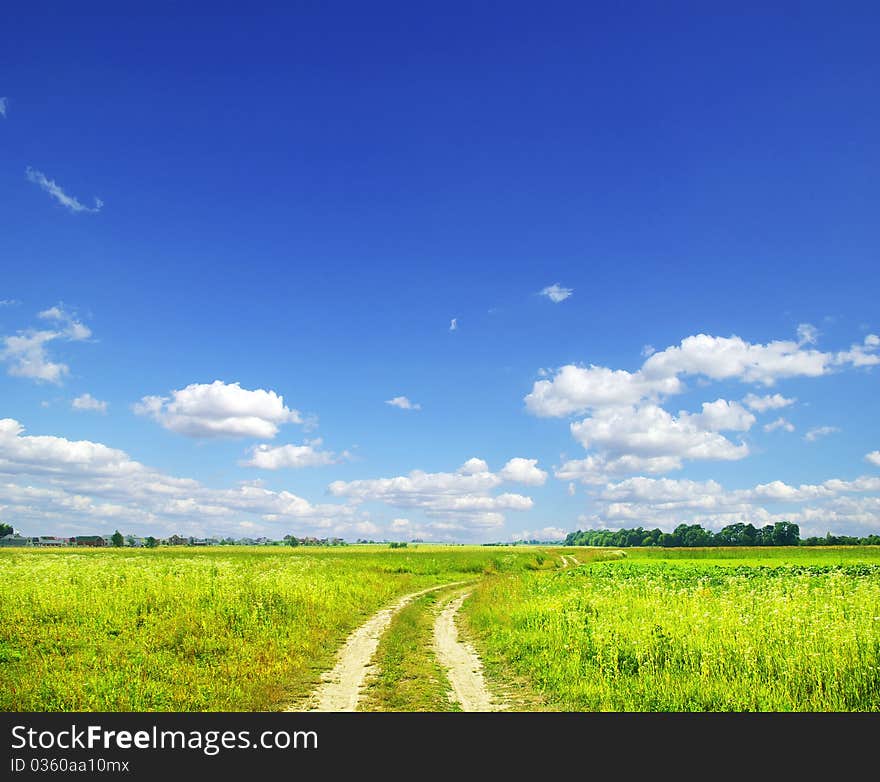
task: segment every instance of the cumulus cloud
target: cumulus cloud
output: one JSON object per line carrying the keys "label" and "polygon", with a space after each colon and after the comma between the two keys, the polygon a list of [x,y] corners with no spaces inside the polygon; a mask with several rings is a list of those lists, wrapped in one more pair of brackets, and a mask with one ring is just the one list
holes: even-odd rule
{"label": "cumulus cloud", "polygon": [[683,465],[682,458],[675,456],[665,456],[645,457],[629,454],[614,457],[603,454],[592,454],[582,459],[568,460],[555,470],[554,474],[558,479],[568,481],[579,481],[585,484],[604,484],[610,480],[635,473],[662,474],[681,469]]}
{"label": "cumulus cloud", "polygon": [[[642,457],[670,457],[682,459],[736,460],[748,456],[749,450],[745,443],[737,445],[706,425],[726,427],[730,421],[721,420],[727,413],[716,413],[715,408],[710,408],[713,412],[694,415],[683,412],[676,418],[657,405],[646,404],[638,407],[605,408],[596,412],[592,417],[570,424],[573,437],[586,448],[597,448],[614,456],[630,455]],[[736,426],[741,427],[745,422],[739,419]]]}
{"label": "cumulus cloud", "polygon": [[880,518],[880,497],[866,495],[880,491],[880,478],[861,477],[854,480],[831,479],[819,484],[790,485],[778,480],[745,489],[728,490],[716,481],[676,480],[639,476],[606,485],[596,498],[598,512],[593,516],[581,518],[582,522],[602,527],[630,525],[635,522],[643,526],[656,526],[669,532],[680,523],[698,523],[713,530],[737,522],[761,526],[783,520],[798,523],[806,535],[822,535],[830,529],[839,534],[865,534],[875,530]]}
{"label": "cumulus cloud", "polygon": [[501,480],[528,485],[537,486],[543,485],[546,481],[547,476],[547,472],[537,467],[537,459],[529,459],[518,457],[510,459],[499,472]]}
{"label": "cumulus cloud", "polygon": [[871,464],[880,467],[880,450],[875,450],[865,455],[865,460]]}
{"label": "cumulus cloud", "polygon": [[[680,344],[649,355],[639,370],[632,372],[593,365],[586,367],[566,365],[557,370],[551,379],[538,380],[525,398],[527,410],[538,416],[564,416],[603,406],[630,405],[649,400],[656,401],[685,390],[681,377],[697,376],[717,381],[731,379],[770,386],[781,379],[793,377],[818,377],[843,366],[864,367],[879,363],[880,338],[869,334],[861,344],[853,345],[850,350],[832,353],[806,348],[800,342],[779,340],[763,344],[750,343],[737,336],[721,337],[700,334],[684,338]],[[784,396],[760,397],[750,395],[759,412],[762,398],[778,404]]]}
{"label": "cumulus cloud", "polygon": [[813,377],[825,374],[834,359],[833,355],[804,347],[799,342],[779,340],[763,344],[750,343],[737,336],[721,337],[700,334],[683,339],[679,345],[670,347],[649,357],[641,370],[649,377],[666,377],[682,375],[701,375],[713,380],[736,379],[768,385],[772,385],[781,378],[804,376]]}
{"label": "cumulus cloud", "polygon": [[216,379],[212,384],[191,384],[180,390],[173,390],[170,397],[146,396],[131,407],[136,414],[151,417],[165,428],[180,434],[197,438],[232,437],[250,437],[271,440],[277,433],[280,425],[290,422],[301,423],[303,419],[297,410],[286,407],[282,396],[270,390],[258,389],[253,390],[243,389],[238,382],[228,384]]}
{"label": "cumulus cloud", "polygon": [[538,294],[548,298],[554,303],[559,303],[570,297],[573,293],[573,289],[560,286],[557,282],[542,289]]}
{"label": "cumulus cloud", "polygon": [[[779,393],[759,395],[749,392],[740,403],[723,399],[703,403],[700,413],[680,411],[677,417],[662,407],[669,397],[686,391],[685,378],[694,377],[700,387],[714,381],[735,381],[771,386],[783,378],[816,377],[847,367],[868,367],[880,362],[880,338],[872,334],[845,351],[825,352],[813,348],[819,333],[807,323],[798,327],[798,340],[775,340],[764,344],[747,342],[739,336],[719,337],[703,334],[692,335],[661,351],[644,350],[645,360],[635,372],[596,365],[583,366],[567,364],[554,371],[542,370],[524,400],[527,411],[539,417],[563,417],[587,413],[589,417],[570,425],[572,434],[585,448],[595,450],[584,459],[567,461],[555,474],[562,479],[596,483],[623,474],[626,469],[659,472],[681,468],[683,459],[741,459],[749,454],[746,442],[736,443],[718,433],[724,431],[749,431],[756,421],[754,414],[783,408],[797,401]],[[792,426],[786,421],[767,425],[767,430]]]}
{"label": "cumulus cloud", "polygon": [[91,330],[73,315],[64,310],[62,306],[58,305],[37,314],[40,319],[53,321],[55,328],[21,330],[17,334],[4,336],[0,342],[0,359],[8,363],[8,373],[13,376],[29,378],[41,382],[59,384],[69,372],[69,368],[66,364],[54,360],[49,356],[48,349],[49,344],[56,341],[67,342],[88,340],[92,334]]}
{"label": "cumulus cloud", "polygon": [[106,413],[108,407],[108,403],[97,399],[93,397],[88,393],[84,393],[73,400],[71,405],[74,410],[83,411],[89,411],[102,413]]}
{"label": "cumulus cloud", "polygon": [[820,438],[840,431],[839,427],[829,426],[821,426],[809,430],[805,434],[803,439],[808,442],[812,442]]}
{"label": "cumulus cloud", "polygon": [[96,213],[100,211],[104,205],[100,198],[94,198],[95,207],[88,207],[79,202],[76,198],[65,193],[63,189],[53,180],[48,179],[45,174],[28,166],[25,173],[28,180],[38,185],[60,204],[73,213],[79,213],[83,212],[92,213]]}
{"label": "cumulus cloud", "polygon": [[314,504],[288,491],[270,491],[257,482],[243,483],[227,489],[208,488],[196,480],[171,476],[132,459],[126,452],[96,442],[68,440],[62,437],[25,435],[23,426],[13,419],[0,419],[0,513],[32,523],[43,533],[47,524],[54,524],[56,532],[65,527],[104,532],[109,524],[117,525],[122,518],[133,529],[139,527],[147,534],[156,534],[157,529],[190,534],[240,534],[244,522],[256,529],[292,531],[347,530],[365,518],[352,505]]}
{"label": "cumulus cloud", "polygon": [[771,432],[780,429],[789,432],[795,431],[795,426],[782,416],[772,422],[765,424],[763,428],[764,432]]}
{"label": "cumulus cloud", "polygon": [[472,457],[454,472],[427,473],[419,470],[398,477],[334,482],[328,486],[331,495],[347,498],[354,502],[381,502],[396,508],[415,508],[420,510],[430,519],[441,520],[459,529],[486,528],[500,527],[504,522],[503,511],[528,511],[534,504],[530,497],[508,492],[497,494],[491,493],[514,475],[533,481],[537,478],[534,460],[510,461],[505,466],[507,477],[491,472],[486,461]]}
{"label": "cumulus cloud", "polygon": [[740,431],[748,431],[756,420],[754,415],[745,410],[739,403],[725,400],[720,398],[712,402],[702,403],[702,413],[691,415],[680,413],[698,428],[713,432],[729,430]]}
{"label": "cumulus cloud", "polygon": [[751,393],[744,397],[743,402],[748,408],[760,413],[770,410],[780,409],[790,405],[797,401],[795,398],[787,398],[778,393],[770,395],[759,396]]}
{"label": "cumulus cloud", "polygon": [[385,403],[391,406],[406,410],[420,410],[422,406],[418,403],[414,403],[405,396],[398,396],[385,401]]}
{"label": "cumulus cloud", "polygon": [[581,367],[567,364],[558,370],[552,380],[540,380],[535,382],[531,393],[525,397],[526,408],[535,415],[546,417],[559,417],[604,407],[636,404],[645,399],[679,393],[682,389],[677,377],[647,378],[640,372],[632,373],[625,370],[614,370],[599,366]]}
{"label": "cumulus cloud", "polygon": [[251,457],[242,465],[271,470],[286,468],[297,468],[324,466],[339,463],[351,457],[347,451],[337,454],[331,451],[320,450],[323,441],[319,438],[300,445],[287,444],[275,447],[265,444],[259,444],[250,449]]}

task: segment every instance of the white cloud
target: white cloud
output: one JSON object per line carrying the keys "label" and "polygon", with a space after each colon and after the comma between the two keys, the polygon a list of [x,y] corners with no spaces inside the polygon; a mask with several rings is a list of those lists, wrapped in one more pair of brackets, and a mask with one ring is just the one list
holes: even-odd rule
{"label": "white cloud", "polygon": [[820,438],[840,431],[839,427],[829,426],[821,426],[808,430],[803,438],[805,441],[812,442]]}
{"label": "white cloud", "polygon": [[818,342],[819,330],[814,326],[807,323],[798,324],[796,331],[798,339],[798,344],[815,344]]}
{"label": "white cloud", "polygon": [[[732,379],[771,386],[781,379],[793,377],[817,377],[843,366],[864,367],[880,363],[880,357],[875,352],[880,346],[880,338],[870,335],[847,351],[828,353],[803,347],[799,342],[779,340],[763,344],[751,344],[737,336],[721,337],[700,334],[683,339],[680,344],[649,355],[639,370],[632,372],[593,365],[583,367],[569,364],[558,369],[552,379],[536,381],[525,399],[527,410],[538,416],[564,416],[603,406],[631,405],[680,393],[685,389],[680,377],[694,375],[718,381]],[[762,399],[751,394],[752,401]]]}
{"label": "white cloud", "polygon": [[17,306],[21,304],[20,300],[12,299],[4,299],[0,301],[0,307],[6,307]]}
{"label": "white cloud", "polygon": [[0,358],[10,363],[8,373],[13,376],[24,377],[58,384],[69,371],[67,364],[50,360],[45,346],[59,336],[57,332],[28,330],[15,336],[7,336],[3,338],[3,348],[0,352]]}
{"label": "white cloud", "polygon": [[364,519],[353,506],[336,504],[316,505],[287,491],[273,492],[252,481],[226,489],[207,488],[196,480],[171,476],[135,461],[126,452],[92,441],[73,441],[61,437],[25,435],[23,426],[13,419],[0,419],[0,514],[27,521],[42,534],[51,522],[57,532],[64,525],[77,525],[85,531],[105,531],[110,519],[124,519],[134,532],[137,527],[149,535],[161,530],[191,534],[232,534],[244,522],[271,530],[286,532],[338,528],[343,530]]}
{"label": "white cloud", "polygon": [[452,318],[450,322],[449,331],[453,331],[457,330],[458,326],[457,322],[457,318]]}
{"label": "white cloud", "polygon": [[422,406],[418,403],[414,403],[405,396],[398,396],[385,401],[386,404],[405,410],[420,410]]}
{"label": "white cloud", "polygon": [[[532,498],[514,493],[490,494],[509,478],[491,472],[483,459],[470,458],[454,473],[431,473],[415,470],[404,476],[350,481],[334,481],[327,487],[333,496],[349,498],[352,502],[381,502],[396,508],[417,508],[429,518],[451,524],[457,529],[491,528],[501,526],[504,522],[502,511],[526,511],[533,506]],[[523,471],[520,465],[512,466],[508,463],[509,471],[518,475]],[[530,471],[526,471],[532,480],[536,476]]]}
{"label": "white cloud", "polygon": [[[550,372],[543,370],[524,399],[527,410],[536,416],[563,417],[587,412],[590,417],[570,425],[572,434],[585,448],[595,450],[584,459],[568,461],[555,471],[558,478],[596,484],[637,470],[655,473],[681,468],[683,459],[742,459],[750,453],[746,442],[735,443],[718,433],[724,431],[749,431],[756,421],[752,411],[761,413],[793,404],[796,400],[777,393],[760,396],[749,392],[740,403],[723,399],[703,403],[700,413],[679,412],[677,417],[661,407],[667,398],[686,390],[684,378],[694,376],[700,386],[716,381],[734,380],[770,386],[784,378],[821,376],[845,367],[868,367],[880,362],[880,338],[872,334],[848,350],[832,353],[806,347],[816,341],[818,332],[804,323],[798,329],[799,341],[777,340],[762,344],[752,344],[737,336],[717,337],[699,333],[661,351],[642,350],[646,358],[636,371],[569,364]],[[767,425],[767,430],[792,426],[786,421]]]}
{"label": "white cloud", "polygon": [[656,352],[656,350],[653,345],[645,344],[640,351],[640,355],[645,358],[649,357]]}
{"label": "white cloud", "polygon": [[498,474],[503,480],[511,482],[534,486],[539,486],[545,483],[547,476],[547,472],[537,467],[537,459],[529,459],[517,457],[508,461]]}
{"label": "white cloud", "polygon": [[299,411],[285,407],[282,396],[270,390],[257,389],[253,390],[243,389],[238,382],[228,384],[216,379],[212,384],[191,384],[183,389],[171,391],[171,397],[146,396],[132,407],[135,414],[151,416],[165,428],[183,435],[199,438],[224,437],[249,437],[271,440],[277,433],[280,425],[288,422],[302,423]]}
{"label": "white cloud", "polygon": [[83,212],[96,213],[100,211],[104,204],[100,199],[95,198],[95,207],[89,207],[85,206],[74,197],[67,195],[59,185],[53,180],[48,179],[43,173],[28,167],[26,170],[26,176],[28,180],[38,185],[46,192],[63,206],[75,213]]}
{"label": "white cloud", "polygon": [[557,527],[548,526],[534,531],[526,530],[511,534],[510,539],[513,541],[526,541],[530,540],[547,541],[559,541],[564,540],[567,535],[567,531]]}
{"label": "white cloud", "polygon": [[795,398],[787,398],[778,393],[771,395],[760,396],[750,393],[742,400],[745,405],[756,412],[762,413],[769,410],[780,409],[790,405],[797,401]]}
{"label": "white cloud", "polygon": [[91,329],[78,320],[76,316],[65,310],[62,305],[56,305],[38,313],[39,318],[45,320],[49,320],[57,322],[62,328],[61,335],[72,341],[81,341],[89,339],[92,335]]}
{"label": "white cloud", "polygon": [[583,459],[567,461],[553,473],[559,480],[576,481],[586,484],[603,484],[613,479],[636,473],[661,474],[682,468],[682,458],[675,456],[642,457],[630,454],[614,457],[601,454],[591,454]]}
{"label": "white cloud", "polygon": [[0,116],[6,119],[7,113],[7,109],[8,99],[5,97],[0,97]]}
{"label": "white cloud", "polygon": [[0,350],[0,358],[9,364],[8,373],[13,376],[24,377],[44,382],[59,384],[69,372],[69,367],[64,363],[52,360],[49,356],[47,346],[54,341],[82,341],[88,339],[92,334],[91,330],[59,305],[39,313],[38,318],[55,321],[58,327],[54,329],[28,329],[2,338]]}
{"label": "white cloud", "polygon": [[299,468],[330,465],[339,463],[350,457],[347,451],[337,455],[333,452],[320,450],[322,439],[315,439],[300,445],[287,444],[275,447],[264,444],[260,444],[250,449],[251,458],[242,464],[263,469],[274,470],[285,468]]}
{"label": "white cloud", "polygon": [[679,346],[670,347],[649,357],[641,371],[650,378],[684,375],[702,375],[714,380],[734,379],[771,385],[781,378],[802,376],[813,377],[825,374],[835,358],[830,354],[804,348],[797,342],[781,340],[773,341],[764,345],[749,343],[737,336],[721,337],[700,334],[683,339]]}
{"label": "white cloud", "polygon": [[837,353],[834,360],[837,365],[851,364],[852,366],[861,367],[874,366],[880,364],[880,357],[875,353],[880,345],[880,337],[873,334],[869,334],[865,338],[862,344],[854,344],[848,351],[844,351]]}
{"label": "white cloud", "polygon": [[570,297],[573,293],[573,289],[562,287],[557,283],[554,284],[546,287],[541,290],[538,294],[548,298],[555,303],[559,303]]}
{"label": "white cloud", "polygon": [[489,467],[487,462],[483,459],[472,457],[464,462],[457,471],[459,474],[466,475],[472,475],[489,474]]}
{"label": "white cloud", "polygon": [[763,430],[766,432],[771,432],[778,429],[782,429],[788,432],[792,432],[795,431],[795,426],[782,416],[773,421],[764,425]]}
{"label": "white cloud", "polygon": [[694,415],[683,412],[676,418],[657,405],[646,404],[638,407],[608,408],[597,411],[592,417],[570,424],[573,437],[586,448],[597,448],[614,456],[631,455],[642,457],[672,457],[679,459],[738,460],[748,455],[749,449],[745,443],[736,445],[715,431],[705,428],[708,421],[713,426],[724,426],[727,422],[716,419],[715,412]]}
{"label": "white cloud", "polygon": [[713,402],[702,403],[702,410],[701,414],[691,415],[681,412],[681,416],[685,416],[696,426],[707,431],[723,431],[727,430],[748,431],[755,422],[755,416],[748,412],[738,402],[732,402],[722,399],[718,399]]}
{"label": "white cloud", "polygon": [[[620,482],[607,484],[597,497],[598,512],[593,516],[580,519],[587,526],[630,526],[635,523],[647,527],[657,526],[669,532],[680,523],[698,523],[710,529],[717,529],[736,522],[751,523],[758,527],[783,520],[801,524],[802,535],[824,535],[829,529],[839,534],[867,534],[875,531],[880,520],[880,497],[863,495],[880,492],[880,478],[861,477],[851,481],[831,479],[820,484],[792,486],[778,480],[741,490],[728,490],[716,481],[675,480],[634,477]],[[795,506],[784,511],[771,511],[765,505]],[[797,508],[808,503],[814,505]]]}
{"label": "white cloud", "polygon": [[875,450],[865,455],[865,460],[871,464],[880,467],[880,450]]}
{"label": "white cloud", "polygon": [[108,403],[94,398],[88,393],[84,393],[73,400],[71,404],[73,409],[81,411],[90,411],[106,413],[108,407]]}
{"label": "white cloud", "polygon": [[633,373],[593,365],[586,367],[567,365],[560,368],[552,380],[541,380],[534,383],[532,392],[525,397],[526,408],[535,415],[547,417],[561,417],[591,409],[604,407],[636,404],[645,399],[681,392],[681,382],[675,377],[649,379],[639,372]]}

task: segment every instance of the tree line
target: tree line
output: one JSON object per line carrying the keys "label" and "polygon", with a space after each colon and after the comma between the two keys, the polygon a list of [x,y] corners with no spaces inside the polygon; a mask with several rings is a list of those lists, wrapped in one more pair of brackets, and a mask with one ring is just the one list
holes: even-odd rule
{"label": "tree line", "polygon": [[749,546],[782,546],[859,545],[880,545],[880,535],[869,535],[864,537],[833,535],[829,532],[825,537],[809,537],[801,539],[799,525],[784,521],[758,528],[751,524],[736,523],[726,526],[716,533],[705,529],[698,524],[679,524],[671,534],[657,529],[646,530],[642,528],[611,530],[581,530],[569,533],[563,544],[569,546],[601,546],[618,548],[639,546],[674,547]]}

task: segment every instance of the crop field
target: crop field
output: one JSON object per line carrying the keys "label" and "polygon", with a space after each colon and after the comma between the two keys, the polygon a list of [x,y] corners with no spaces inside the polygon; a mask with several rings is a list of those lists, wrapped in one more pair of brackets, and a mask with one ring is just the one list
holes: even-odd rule
{"label": "crop field", "polygon": [[[293,707],[315,689],[353,629],[403,596],[454,583],[465,598],[456,621],[462,636],[480,656],[491,688],[518,695],[505,708],[571,711],[880,711],[880,547],[655,549],[441,546],[420,545],[400,550],[371,545],[334,548],[251,547],[0,551],[0,667],[0,711],[270,711]],[[373,655],[377,672],[358,710],[436,711],[460,709],[448,699],[444,670],[432,653],[431,627],[452,592],[440,590],[413,599],[394,614]]]}
{"label": "crop field", "polygon": [[[481,581],[466,609],[488,666],[500,675],[511,671],[540,693],[547,709],[585,711],[880,711],[880,550],[876,547],[808,549],[629,549],[615,561],[591,563],[551,574],[526,573]],[[585,562],[597,549],[566,549]]]}

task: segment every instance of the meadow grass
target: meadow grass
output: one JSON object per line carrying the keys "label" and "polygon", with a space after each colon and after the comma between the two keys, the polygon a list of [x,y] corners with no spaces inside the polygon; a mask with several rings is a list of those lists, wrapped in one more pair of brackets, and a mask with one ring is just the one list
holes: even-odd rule
{"label": "meadow grass", "polygon": [[[481,581],[464,609],[491,673],[525,678],[552,710],[614,711],[880,711],[880,549],[873,547],[822,549],[628,549],[614,561],[598,562],[553,573],[524,572]],[[566,548],[582,561],[613,554],[606,549]]]}
{"label": "meadow grass", "polygon": [[474,547],[430,547],[395,549],[370,545],[335,548],[237,547],[85,550],[0,549],[0,667],[0,711],[150,711],[275,710],[308,693],[332,661],[345,636],[365,618],[397,596],[435,584],[535,565],[535,551]]}

